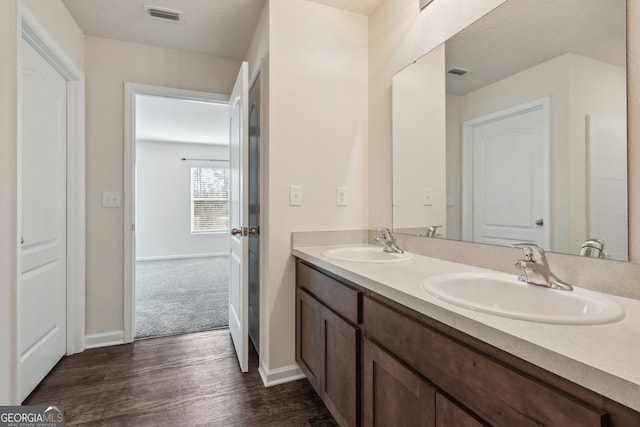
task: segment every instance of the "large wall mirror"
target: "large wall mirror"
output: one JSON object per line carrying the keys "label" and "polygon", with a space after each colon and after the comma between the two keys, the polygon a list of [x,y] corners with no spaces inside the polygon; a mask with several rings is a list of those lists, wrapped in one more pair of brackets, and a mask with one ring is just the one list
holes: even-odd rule
{"label": "large wall mirror", "polygon": [[393,81],[393,228],[395,232],[500,245],[534,242],[550,251],[572,254],[599,253],[582,248],[586,240],[599,240],[604,243],[603,257],[628,260],[626,30],[626,1],[546,0],[509,0],[395,75]]}

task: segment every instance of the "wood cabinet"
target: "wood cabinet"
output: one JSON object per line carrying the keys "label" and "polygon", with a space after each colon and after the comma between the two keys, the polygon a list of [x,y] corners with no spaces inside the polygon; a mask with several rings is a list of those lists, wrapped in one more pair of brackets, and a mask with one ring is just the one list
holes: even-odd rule
{"label": "wood cabinet", "polygon": [[571,382],[402,305],[304,262],[297,260],[296,360],[341,426],[410,426],[467,427],[496,426],[621,427],[640,426],[640,413]]}
{"label": "wood cabinet", "polygon": [[[296,292],[296,331],[296,360],[310,382],[340,426],[355,426],[360,424],[360,400],[359,396],[360,368],[360,332],[357,326],[361,296],[359,292],[326,276],[317,276],[318,272],[305,265],[297,267],[298,285]],[[309,289],[318,291],[315,295],[310,293]],[[318,289],[318,283],[325,284]],[[313,281],[314,277],[322,279]],[[325,292],[331,289],[335,292]]]}
{"label": "wood cabinet", "polygon": [[362,394],[363,404],[363,426],[384,426],[431,427],[435,426],[435,416],[436,412],[435,403],[436,388],[422,377],[397,360],[391,355],[367,339],[363,339],[363,390]]}

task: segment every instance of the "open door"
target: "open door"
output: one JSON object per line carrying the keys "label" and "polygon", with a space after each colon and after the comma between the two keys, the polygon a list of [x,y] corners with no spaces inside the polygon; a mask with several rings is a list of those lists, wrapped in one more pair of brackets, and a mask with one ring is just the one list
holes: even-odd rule
{"label": "open door", "polygon": [[248,146],[246,142],[248,135],[248,63],[243,61],[234,88],[229,101],[230,123],[230,224],[231,231],[230,242],[229,300],[229,328],[242,372],[248,372],[248,255],[247,228],[249,211],[248,206]]}

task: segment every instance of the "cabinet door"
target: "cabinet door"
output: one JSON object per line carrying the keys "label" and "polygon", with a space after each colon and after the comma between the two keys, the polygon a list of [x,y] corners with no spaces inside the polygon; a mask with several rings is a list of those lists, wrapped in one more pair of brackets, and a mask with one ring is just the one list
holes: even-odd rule
{"label": "cabinet door", "polygon": [[296,361],[317,393],[321,394],[320,384],[321,370],[322,365],[321,360],[321,343],[322,331],[321,314],[322,308],[321,304],[305,292],[297,289],[296,294]]}
{"label": "cabinet door", "polygon": [[322,390],[321,397],[340,426],[355,426],[359,425],[359,361],[359,330],[336,315],[326,308],[323,308],[321,318],[323,338],[321,346],[322,362],[324,373],[320,380]]}
{"label": "cabinet door", "polygon": [[489,425],[480,421],[469,412],[450,400],[445,396],[438,392],[436,395],[436,427],[485,427]]}
{"label": "cabinet door", "polygon": [[420,376],[367,339],[363,339],[363,426],[391,426],[400,427],[435,426],[435,388]]}

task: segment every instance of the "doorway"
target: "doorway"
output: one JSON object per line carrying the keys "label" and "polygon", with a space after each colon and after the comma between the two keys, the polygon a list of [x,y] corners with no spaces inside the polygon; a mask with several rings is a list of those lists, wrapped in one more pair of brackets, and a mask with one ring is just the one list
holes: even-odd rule
{"label": "doorway", "polygon": [[228,326],[228,152],[228,103],[216,96],[209,94],[205,97],[177,91],[167,94],[167,89],[157,90],[144,87],[133,94],[133,134],[132,155],[134,170],[131,190],[134,218],[134,244],[130,253],[131,277],[131,339],[202,331]]}

